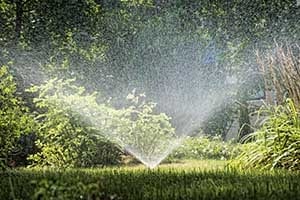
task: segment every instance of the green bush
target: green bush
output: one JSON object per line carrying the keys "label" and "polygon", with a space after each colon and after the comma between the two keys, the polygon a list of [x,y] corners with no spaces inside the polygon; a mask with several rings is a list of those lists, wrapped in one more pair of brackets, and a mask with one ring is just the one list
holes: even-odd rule
{"label": "green bush", "polygon": [[284,105],[264,107],[259,113],[267,116],[267,117],[262,127],[254,133],[243,139],[250,142],[244,145],[243,152],[239,157],[242,165],[246,167],[255,167],[267,169],[282,168],[292,170],[300,170],[300,113],[296,109],[292,100],[291,99],[287,99]]}
{"label": "green bush", "polygon": [[78,106],[87,104],[87,105],[98,108],[98,105],[96,101],[96,93],[92,94],[85,94],[84,88],[79,87],[72,85],[72,80],[65,81],[54,79],[49,81],[44,85],[32,87],[29,91],[36,93],[38,97],[34,98],[34,102],[39,112],[36,117],[40,124],[37,136],[36,145],[40,150],[29,158],[32,162],[32,166],[44,166],[67,167],[73,167],[77,166],[84,167],[95,165],[116,164],[120,161],[121,151],[114,145],[103,137],[99,131],[89,125],[88,122],[76,109],[82,109]]}
{"label": "green bush", "polygon": [[36,144],[40,151],[29,158],[32,162],[33,166],[52,166],[61,167],[92,166],[98,164],[116,164],[120,159],[122,152],[118,149],[125,149],[134,154],[140,159],[148,159],[147,162],[154,162],[157,157],[164,155],[167,151],[172,141],[177,139],[174,130],[171,125],[169,117],[163,113],[154,113],[155,104],[151,102],[147,102],[143,99],[144,95],[129,94],[128,99],[131,103],[126,107],[117,109],[113,107],[107,102],[97,103],[97,93],[88,94],[84,88],[75,86],[73,80],[60,80],[54,79],[49,81],[44,85],[32,87],[30,91],[39,94],[34,100],[35,105],[39,110],[37,117],[40,123],[38,137]]}
{"label": "green bush", "polygon": [[111,138],[112,140],[117,139],[120,144],[127,150],[135,154],[138,158],[143,159],[148,159],[149,162],[153,161],[167,152],[170,146],[177,138],[175,134],[175,130],[172,126],[170,119],[165,113],[156,113],[155,108],[156,104],[152,102],[146,102],[143,98],[146,96],[143,94],[138,95],[133,92],[126,97],[130,102],[130,106],[122,109],[115,112],[114,120],[115,131]]}
{"label": "green bush", "polygon": [[7,165],[9,161],[11,166],[15,164],[13,164],[12,155],[20,153],[22,149],[18,142],[21,136],[29,134],[34,132],[35,128],[35,123],[33,119],[30,115],[27,107],[25,107],[23,102],[21,98],[17,96],[16,88],[16,84],[13,79],[12,75],[8,71],[8,67],[2,66],[0,69],[0,163]]}
{"label": "green bush", "polygon": [[237,156],[240,152],[240,145],[235,143],[231,141],[226,142],[222,140],[221,136],[213,136],[201,135],[203,136],[191,137],[187,137],[187,138],[180,147],[173,152],[169,157],[169,159],[173,160],[180,159],[218,159],[225,160],[233,158]]}

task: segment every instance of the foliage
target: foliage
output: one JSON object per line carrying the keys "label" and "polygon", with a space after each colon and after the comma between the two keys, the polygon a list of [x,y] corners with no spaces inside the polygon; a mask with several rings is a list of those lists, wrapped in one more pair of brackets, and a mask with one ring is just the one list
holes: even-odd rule
{"label": "foliage", "polygon": [[[241,73],[246,68],[255,68],[253,49],[267,47],[273,42],[273,38],[287,38],[298,41],[300,31],[299,20],[299,9],[294,0],[274,0],[270,2],[255,0],[246,2],[242,0],[228,1],[204,1],[136,0],[111,1],[107,0],[61,0],[0,0],[0,47],[0,65],[10,60],[14,61],[14,69],[19,88],[23,89],[30,84],[42,80],[40,70],[50,72],[45,76],[76,77],[89,91],[95,88],[101,88],[103,94],[120,96],[120,91],[124,92],[138,86],[156,101],[160,108],[147,103],[139,107],[130,107],[118,110],[105,105],[101,107],[108,116],[112,115],[119,130],[119,135],[127,129],[140,132],[149,139],[147,131],[153,132],[152,125],[158,126],[157,121],[166,122],[164,126],[169,127],[168,134],[173,132],[168,124],[169,118],[162,114],[154,115],[159,108],[168,113],[187,113],[186,105],[194,108],[207,97],[210,91],[206,90],[199,99],[185,95],[187,90],[194,94],[199,91],[197,85],[203,83],[209,86],[216,80],[225,81],[224,71]],[[38,120],[47,122],[39,131],[53,131],[60,134],[70,131],[69,135],[76,136],[90,132],[92,136],[96,132],[106,133],[112,129],[108,127],[97,127],[97,131],[85,125],[86,121],[70,111],[57,112],[54,108],[48,116],[48,120],[42,117]],[[235,112],[230,108],[225,108],[211,119],[204,128],[206,133],[224,134]],[[247,94],[239,93],[242,101],[240,121],[241,125],[250,121],[245,104]],[[297,85],[297,78],[291,76],[291,81],[286,81],[284,88],[298,105],[294,97],[298,88],[288,86],[288,84]],[[83,157],[88,160],[93,160],[90,156],[58,149],[71,157]],[[210,62],[215,59],[202,59],[208,54],[207,58],[218,57],[219,63],[203,65],[203,60]],[[152,124],[143,129],[140,125],[144,123],[146,118]],[[38,109],[39,115],[45,112],[50,105]],[[75,146],[82,142],[94,146],[81,138]],[[139,113],[137,120],[132,120],[132,116]],[[103,142],[109,145],[104,148],[110,149],[111,143]],[[71,119],[64,115],[70,112]],[[72,126],[77,120],[80,125]],[[180,104],[181,100],[190,104]],[[120,116],[123,120],[118,120],[115,116]],[[24,100],[27,94],[21,93]],[[193,70],[197,65],[200,70]],[[57,122],[52,121],[57,116]],[[56,141],[55,133],[52,139]],[[16,136],[10,141],[16,141]],[[51,157],[50,149],[47,155]],[[144,109],[149,111],[140,112]]]}
{"label": "foliage", "polygon": [[219,136],[211,136],[201,135],[203,136],[187,137],[187,138],[179,148],[175,150],[174,151],[169,157],[169,159],[173,160],[182,159],[217,159],[226,160],[235,158],[240,152],[240,148],[241,148],[239,144],[236,144],[231,141],[226,142]]}
{"label": "foliage", "polygon": [[[207,83],[213,80],[212,76],[224,70],[224,66],[237,71],[245,70],[243,66],[249,67],[254,59],[252,49],[262,46],[268,46],[273,37],[299,38],[299,13],[294,0],[265,2],[258,0],[245,2],[241,0],[231,1],[181,1],[124,0],[120,1],[92,0],[75,1],[23,0],[14,1],[0,0],[0,45],[7,48],[0,52],[0,63],[8,58],[14,60],[16,72],[27,76],[19,76],[19,81],[27,84],[40,79],[39,75],[34,76],[30,73],[41,66],[53,74],[63,77],[76,77],[89,89],[96,87],[103,89],[103,94],[116,94],[127,89],[129,84],[137,85],[141,82],[153,91],[145,91],[152,96],[149,92],[158,91],[157,96],[167,93],[173,93],[164,98],[175,96],[180,99],[183,95],[176,91],[169,91],[156,85],[175,85],[192,90],[198,90],[192,83],[202,81]],[[214,49],[229,55],[221,55],[221,65],[206,66],[216,73],[203,73],[203,67],[197,72],[189,69],[199,65],[206,49],[210,52]],[[162,70],[174,73],[177,78],[177,73],[187,73],[191,81],[169,81],[170,74],[161,74]],[[213,125],[211,129],[217,128],[224,132],[227,120],[220,120],[221,127]],[[178,70],[172,67],[177,66],[183,66]],[[30,67],[23,67],[25,62]],[[215,79],[221,80],[222,75]]]}
{"label": "foliage", "polygon": [[143,94],[137,96],[134,91],[126,97],[131,101],[131,105],[126,108],[119,110],[117,116],[114,118],[118,119],[114,123],[117,128],[115,134],[112,135],[112,138],[117,138],[122,145],[126,150],[131,151],[136,154],[138,154],[142,157],[155,157],[160,156],[168,149],[171,144],[176,138],[175,131],[170,122],[170,117],[163,113],[157,113],[154,111],[155,105],[153,102],[147,102],[142,99],[146,96]]}
{"label": "foliage", "polygon": [[[235,200],[242,199],[299,199],[300,191],[300,177],[298,173],[294,173],[282,171],[268,172],[262,172],[242,170],[202,170],[198,168],[186,169],[160,169],[156,170],[138,169],[120,169],[108,168],[106,169],[90,169],[84,170],[80,169],[62,170],[33,170],[24,169],[11,172],[12,181],[15,191],[15,197],[19,199],[35,199],[38,197],[48,199],[59,199],[61,194],[66,199],[100,199],[143,199],[147,200],[154,199],[166,200],[193,199],[231,199]],[[0,198],[10,200],[10,190],[8,186],[7,173],[1,173],[0,186]],[[32,183],[33,179],[35,183]]]}
{"label": "foliage", "polygon": [[[11,157],[20,153],[21,153],[22,149],[19,143],[20,137],[34,132],[35,128],[35,123],[33,119],[30,115],[28,110],[29,109],[25,107],[24,103],[20,97],[18,97],[16,89],[16,85],[12,76],[9,72],[7,66],[1,66],[0,69],[0,164],[3,158],[7,163],[10,160],[12,163]],[[10,164],[14,165],[13,163]]]}
{"label": "foliage", "polygon": [[84,88],[82,88],[71,85],[72,80],[65,81],[53,79],[49,81],[45,84],[40,86],[35,86],[30,89],[31,92],[37,92],[38,96],[33,100],[40,113],[36,116],[40,124],[36,142],[36,144],[40,151],[29,158],[33,163],[34,166],[50,166],[63,167],[86,166],[101,164],[117,164],[121,154],[120,150],[105,139],[97,134],[97,130],[87,124],[79,113],[75,112],[71,106],[73,102],[84,102],[93,106],[97,105],[96,100],[96,94],[84,94]]}
{"label": "foliage", "polygon": [[[169,117],[162,113],[156,114],[154,111],[155,104],[150,102],[141,101],[143,95],[130,94],[127,98],[131,101],[128,107],[117,109],[113,107],[107,102],[97,103],[97,93],[87,94],[83,87],[78,87],[74,85],[74,80],[60,80],[54,79],[49,81],[44,85],[32,87],[30,92],[38,92],[38,96],[33,101],[41,113],[36,117],[40,122],[39,134],[36,143],[37,147],[40,148],[40,152],[30,157],[34,165],[43,166],[72,167],[77,166],[88,166],[96,164],[115,164],[121,154],[119,147],[144,156],[158,155],[167,149],[170,144],[171,140],[175,138],[174,129],[169,121]],[[111,142],[118,145],[114,146]]]}
{"label": "foliage", "polygon": [[254,167],[268,169],[282,168],[290,170],[300,170],[300,115],[291,99],[287,99],[284,105],[276,106],[270,106],[263,108],[260,112],[261,115],[265,115],[266,118],[262,127],[258,130],[244,139],[246,141],[250,141],[245,146],[243,153],[237,158],[241,161],[241,165],[247,167]]}

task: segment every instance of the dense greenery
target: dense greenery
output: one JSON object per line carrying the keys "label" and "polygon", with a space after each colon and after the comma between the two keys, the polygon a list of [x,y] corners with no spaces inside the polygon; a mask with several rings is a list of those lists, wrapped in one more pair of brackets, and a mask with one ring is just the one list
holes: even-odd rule
{"label": "dense greenery", "polygon": [[[175,0],[0,0],[0,199],[208,199],[300,199],[300,177],[298,172],[287,172],[300,170],[300,51],[299,47],[300,25],[300,9],[295,0],[249,1],[241,0],[227,1],[193,0],[189,1]],[[207,159],[232,160],[231,169],[216,171],[182,170],[139,170],[133,171],[125,169],[77,169],[73,168],[121,165],[133,159],[130,154],[134,154],[138,159],[155,164],[155,158],[163,158],[181,143],[183,144],[171,154],[166,161],[180,163],[182,159]],[[263,91],[267,105],[257,112],[262,123],[255,127],[251,124],[249,100],[262,98],[255,95]],[[223,141],[235,118],[239,125],[238,143]],[[8,169],[20,166],[35,168],[12,170]],[[271,172],[260,172],[256,169],[274,170]],[[193,135],[184,139],[181,134]],[[196,136],[200,132],[206,136]],[[243,171],[250,168],[256,171]],[[215,102],[217,108],[211,105]]]}
{"label": "dense greenery", "polygon": [[9,164],[13,166],[15,165],[14,161],[18,155],[22,154],[26,157],[26,152],[24,152],[20,143],[20,137],[24,137],[29,134],[33,134],[35,132],[36,128],[35,129],[36,124],[32,116],[30,115],[29,110],[24,104],[22,100],[17,94],[16,88],[16,84],[13,79],[13,77],[9,74],[7,66],[1,66],[0,69],[0,166],[3,164],[7,165]]}
{"label": "dense greenery", "polygon": [[270,169],[279,168],[283,168],[291,170],[300,170],[300,164],[299,160],[300,156],[300,118],[299,111],[297,111],[294,104],[291,99],[287,99],[285,105],[282,105],[273,107],[271,106],[261,109],[260,113],[266,117],[263,127],[243,139],[250,141],[250,143],[246,144],[244,148],[244,153],[239,158],[242,162],[242,166],[251,167],[256,167]]}
{"label": "dense greenery", "polygon": [[299,97],[299,90],[300,88],[298,83],[300,66],[299,59],[299,47],[294,44],[282,45],[276,44],[275,48],[273,53],[268,52],[266,57],[262,59],[262,55],[258,55],[258,60],[261,70],[263,73],[266,90],[266,92],[274,91],[278,105],[269,105],[272,101],[272,97],[269,93],[266,98],[266,104],[257,112],[260,119],[263,119],[262,124],[255,132],[244,137],[243,140],[250,143],[244,145],[243,153],[239,157],[242,167],[253,167],[269,169],[282,168],[290,170],[299,170],[300,152],[300,132]]}
{"label": "dense greenery", "polygon": [[195,137],[188,137],[179,148],[174,150],[174,152],[168,157],[171,161],[183,159],[197,159],[199,160],[206,159],[229,160],[235,158],[240,153],[241,149],[241,145],[234,142],[230,141],[225,142],[220,136],[199,136]]}
{"label": "dense greenery", "polygon": [[[104,199],[159,199],[163,200],[188,199],[289,199],[299,199],[300,193],[300,175],[281,171],[269,172],[263,172],[228,170],[206,171],[194,169],[162,169],[154,170],[138,169],[134,170],[126,169],[97,169],[79,170],[74,169],[61,171],[55,170],[22,170],[9,172],[12,180],[15,197],[19,199]],[[10,199],[11,190],[7,178],[0,179],[0,199]],[[0,177],[7,177],[9,173],[2,173]]]}
{"label": "dense greenery", "polygon": [[39,128],[37,134],[37,139],[35,142],[40,151],[29,157],[33,166],[44,166],[67,167],[81,166],[82,167],[107,164],[116,164],[120,161],[121,151],[114,145],[101,135],[101,130],[97,130],[86,122],[83,116],[78,113],[76,109],[82,109],[77,107],[73,109],[70,105],[75,106],[84,102],[95,109],[97,109],[95,94],[84,94],[84,88],[72,85],[72,80],[65,81],[53,79],[49,81],[44,85],[32,87],[29,91],[38,95],[33,101],[38,111],[36,118],[39,122]]}
{"label": "dense greenery", "polygon": [[[117,109],[113,107],[107,102],[98,103],[97,98],[97,93],[88,94],[83,87],[78,87],[74,84],[74,80],[61,80],[53,79],[42,85],[32,87],[29,91],[38,95],[33,100],[38,112],[36,119],[39,123],[36,144],[40,151],[28,158],[33,162],[32,166],[79,167],[92,166],[102,164],[117,164],[120,160],[120,156],[123,154],[120,149],[126,148],[127,151],[137,153],[146,157],[154,155],[157,156],[166,149],[176,137],[168,116],[162,113],[158,114],[154,112],[155,104],[150,102],[146,102],[143,95],[138,95],[134,92],[128,95],[127,99],[129,100],[128,107]],[[103,150],[103,154],[99,153]]]}

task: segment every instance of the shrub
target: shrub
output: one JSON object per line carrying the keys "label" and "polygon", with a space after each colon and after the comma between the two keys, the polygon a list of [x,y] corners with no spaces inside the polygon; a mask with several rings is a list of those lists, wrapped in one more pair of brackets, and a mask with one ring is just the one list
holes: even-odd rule
{"label": "shrub", "polygon": [[[83,167],[100,164],[114,164],[118,163],[120,159],[121,151],[114,145],[109,142],[101,136],[101,132],[90,126],[80,113],[74,111],[73,105],[75,107],[83,103],[93,107],[97,107],[96,97],[96,93],[92,94],[85,94],[84,88],[78,87],[72,84],[72,80],[65,81],[54,79],[49,81],[45,84],[40,86],[35,86],[30,89],[31,92],[38,93],[38,97],[34,98],[34,102],[39,111],[36,118],[40,123],[37,137],[36,144],[40,151],[28,158],[32,161],[32,166],[44,166],[67,167],[72,167],[79,166]],[[75,108],[80,110],[80,107]]]}
{"label": "shrub", "polygon": [[221,136],[211,136],[201,135],[203,136],[193,137],[187,137],[187,138],[180,147],[173,152],[169,157],[169,159],[173,160],[180,159],[220,159],[225,160],[230,159],[237,156],[240,151],[240,145],[238,144],[233,143],[232,141],[226,142],[222,140]]}
{"label": "shrub", "polygon": [[[38,138],[36,144],[41,151],[30,157],[34,165],[41,166],[73,167],[78,166],[89,166],[97,164],[116,164],[119,160],[122,153],[119,149],[123,148],[132,153],[140,159],[147,159],[147,162],[154,162],[156,158],[166,154],[172,141],[177,139],[174,130],[171,125],[169,117],[163,113],[154,113],[155,104],[141,99],[145,96],[133,93],[127,96],[131,103],[126,107],[118,109],[113,107],[106,102],[100,103],[97,102],[97,93],[87,94],[83,88],[75,86],[73,80],[60,80],[54,79],[49,81],[44,85],[32,87],[30,91],[39,93],[37,97],[33,100],[40,112],[36,117],[40,122]],[[94,162],[94,160],[102,162]]]}
{"label": "shrub", "polygon": [[123,147],[128,151],[135,154],[139,159],[147,160],[147,162],[154,162],[157,158],[162,156],[167,153],[172,143],[176,142],[177,138],[175,134],[175,130],[172,126],[170,119],[166,114],[162,113],[156,113],[155,108],[156,104],[152,102],[146,102],[143,98],[146,96],[142,94],[138,95],[133,92],[127,96],[127,99],[130,100],[130,106],[117,111],[117,115],[112,118],[116,119],[114,123],[117,128],[115,130],[112,139],[116,138]]}
{"label": "shrub", "polygon": [[244,139],[246,141],[251,141],[245,145],[243,152],[238,158],[242,165],[246,167],[255,167],[267,169],[282,168],[292,170],[300,170],[300,113],[296,109],[292,99],[287,99],[284,105],[280,106],[268,106],[261,109],[260,113],[268,116],[261,128]]}
{"label": "shrub", "polygon": [[0,164],[1,160],[7,164],[8,160],[10,163],[10,165],[14,165],[12,158],[14,155],[19,154],[22,149],[19,144],[19,140],[22,135],[26,135],[34,132],[35,128],[35,123],[33,119],[30,115],[27,107],[25,107],[23,102],[21,98],[17,96],[16,85],[11,74],[10,75],[8,71],[8,67],[2,66],[0,69]]}

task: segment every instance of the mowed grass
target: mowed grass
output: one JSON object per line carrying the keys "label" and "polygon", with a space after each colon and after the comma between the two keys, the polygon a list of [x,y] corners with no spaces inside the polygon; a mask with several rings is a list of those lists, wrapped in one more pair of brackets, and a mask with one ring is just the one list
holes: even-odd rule
{"label": "mowed grass", "polygon": [[[186,170],[190,169],[195,170],[218,170],[223,169],[228,166],[229,161],[221,160],[179,160],[171,163],[162,163],[155,168],[154,170],[160,170],[164,169],[169,170],[171,169],[176,170]],[[128,164],[130,165],[126,165],[114,167],[115,168],[129,170],[144,169],[144,170],[148,169],[146,165],[140,164]]]}
{"label": "mowed grass", "polygon": [[[29,199],[130,199],[134,200],[147,199],[167,200],[186,199],[300,199],[300,174],[295,172],[279,171],[271,171],[273,172],[244,170],[229,168],[226,161],[220,161],[209,160],[205,161],[184,161],[173,164],[163,164],[152,170],[148,169],[141,165],[104,168],[82,169],[21,169],[9,172],[2,173],[0,181],[0,199]],[[8,178],[11,177],[11,184]]]}

